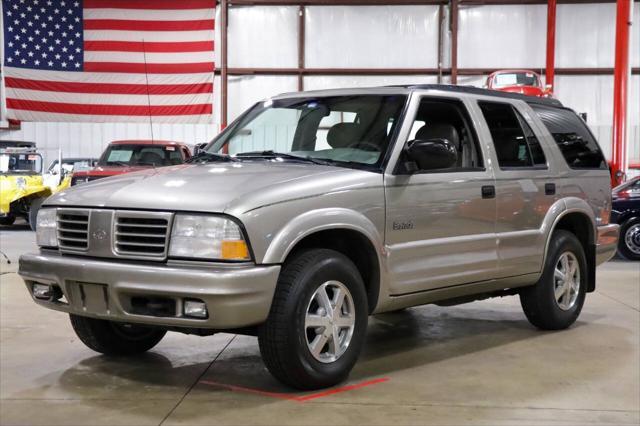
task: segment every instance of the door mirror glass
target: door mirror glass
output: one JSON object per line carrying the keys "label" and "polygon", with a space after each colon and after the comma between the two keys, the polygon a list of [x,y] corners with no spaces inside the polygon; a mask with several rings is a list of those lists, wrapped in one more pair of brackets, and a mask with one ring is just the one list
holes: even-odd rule
{"label": "door mirror glass", "polygon": [[410,162],[414,162],[419,170],[426,170],[445,169],[453,167],[457,162],[457,152],[455,146],[447,139],[437,138],[431,139],[417,139],[407,142],[406,153]]}

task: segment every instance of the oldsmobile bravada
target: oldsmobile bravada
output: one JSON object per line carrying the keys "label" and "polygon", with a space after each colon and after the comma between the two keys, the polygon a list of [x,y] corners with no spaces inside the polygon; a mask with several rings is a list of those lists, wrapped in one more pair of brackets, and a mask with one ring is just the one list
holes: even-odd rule
{"label": "oldsmobile bravada", "polygon": [[49,198],[39,210],[37,228],[38,253],[22,255],[19,270],[35,303],[69,314],[74,332],[91,349],[106,354],[136,354],[153,348],[168,331],[205,335],[220,332],[255,334],[268,371],[284,383],[302,390],[330,386],[347,378],[363,346],[369,315],[430,303],[450,305],[497,296],[518,295],[526,317],[539,329],[565,329],[577,320],[588,293],[595,291],[595,267],[614,256],[619,228],[610,222],[611,192],[608,167],[594,137],[580,117],[554,99],[451,86],[431,85],[308,92],[280,95],[252,106],[187,164],[132,173],[75,187]]}

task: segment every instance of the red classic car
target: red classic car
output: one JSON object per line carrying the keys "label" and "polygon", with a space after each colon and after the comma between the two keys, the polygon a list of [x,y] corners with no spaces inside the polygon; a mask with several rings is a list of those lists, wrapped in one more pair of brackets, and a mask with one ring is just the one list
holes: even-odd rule
{"label": "red classic car", "polygon": [[486,81],[486,88],[507,92],[518,93],[530,96],[545,97],[552,97],[551,86],[547,87],[543,85],[539,74],[529,70],[498,70],[489,75]]}
{"label": "red classic car", "polygon": [[142,170],[153,167],[160,167],[181,164],[191,157],[191,152],[186,144],[174,141],[130,140],[112,141],[101,156],[95,168],[74,173],[70,185],[74,185],[106,177]]}

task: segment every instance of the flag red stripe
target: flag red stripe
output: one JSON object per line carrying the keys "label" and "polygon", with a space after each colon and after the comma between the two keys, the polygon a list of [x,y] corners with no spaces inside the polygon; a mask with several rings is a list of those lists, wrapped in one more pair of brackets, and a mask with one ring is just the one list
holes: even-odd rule
{"label": "flag red stripe", "polygon": [[214,72],[214,63],[212,62],[178,64],[163,64],[151,63],[147,64],[141,63],[100,62],[84,62],[84,71],[89,72],[135,73],[162,74],[206,73],[205,72]]}
{"label": "flag red stripe", "polygon": [[84,51],[111,51],[134,52],[163,53],[167,52],[172,53],[210,51],[214,51],[214,41],[172,42],[156,42],[120,41],[92,41],[88,40],[84,42]]}
{"label": "flag red stripe", "polygon": [[12,109],[36,111],[55,113],[90,115],[110,115],[133,116],[150,116],[199,115],[212,113],[212,104],[172,105],[165,106],[127,105],[78,104],[22,100],[7,98],[6,103],[8,109]]}
{"label": "flag red stripe", "polygon": [[116,30],[139,31],[189,31],[210,30],[214,30],[214,19],[198,20],[172,21],[152,21],[130,20],[108,19],[84,19],[83,24],[84,30]]}
{"label": "flag red stripe", "polygon": [[83,0],[83,8],[105,8],[128,9],[137,9],[160,10],[175,9],[179,10],[186,9],[202,9],[215,8],[216,4],[216,0],[183,0],[179,1],[173,0],[155,0],[151,1],[147,0]]}
{"label": "flag red stripe", "polygon": [[71,93],[98,93],[102,94],[163,95],[198,94],[211,93],[213,89],[213,83],[183,84],[173,84],[169,85],[153,84],[148,85],[142,84],[87,83],[64,82],[24,79],[11,77],[5,77],[5,86],[8,88]]}

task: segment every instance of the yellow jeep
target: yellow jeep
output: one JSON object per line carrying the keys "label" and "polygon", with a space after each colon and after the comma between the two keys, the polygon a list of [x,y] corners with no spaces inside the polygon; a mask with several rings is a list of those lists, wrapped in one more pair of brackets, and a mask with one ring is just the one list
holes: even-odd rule
{"label": "yellow jeep", "polygon": [[[12,225],[17,217],[24,217],[29,223],[32,229],[35,230],[37,213],[43,201],[53,193],[52,189],[44,184],[42,173],[42,156],[36,151],[35,142],[0,141],[0,225]],[[62,181],[61,186],[66,182]]]}

